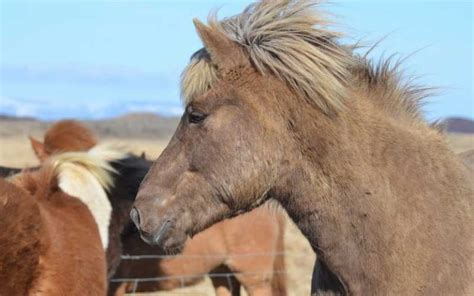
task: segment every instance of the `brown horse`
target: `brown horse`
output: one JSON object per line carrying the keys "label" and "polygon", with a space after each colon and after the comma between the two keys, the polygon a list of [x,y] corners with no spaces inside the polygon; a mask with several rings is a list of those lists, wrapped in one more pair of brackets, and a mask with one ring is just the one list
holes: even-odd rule
{"label": "brown horse", "polygon": [[107,244],[107,236],[103,231],[106,227],[110,218],[110,206],[105,191],[110,182],[110,166],[97,156],[101,153],[96,150],[94,155],[75,153],[63,154],[53,158],[40,168],[30,172],[21,173],[11,177],[12,184],[0,178],[0,226],[2,230],[0,234],[0,295],[104,295],[106,291],[106,265],[104,248]]}
{"label": "brown horse", "polygon": [[[137,232],[127,228],[129,221],[129,213],[140,182],[151,164],[143,165],[143,159],[138,167],[136,161],[121,161],[112,165],[115,169],[114,182],[108,194],[112,205],[112,217],[109,230],[109,245],[107,251],[107,258],[109,266],[109,277],[122,278],[163,278],[159,281],[141,282],[136,286],[133,281],[121,284],[115,280],[110,285],[109,294],[122,295],[125,291],[150,292],[160,290],[170,290],[185,285],[190,285],[200,281],[206,273],[218,273],[211,279],[218,295],[239,295],[241,284],[250,295],[286,295],[286,278],[283,252],[284,248],[283,242],[285,227],[285,217],[276,210],[272,213],[268,207],[259,208],[246,215],[220,223],[188,241],[180,256],[142,260],[126,260],[121,262],[116,272],[120,254],[142,255],[163,254],[162,249],[150,246],[142,242]],[[57,122],[49,128],[44,137],[44,143],[30,137],[32,147],[39,160],[43,161],[57,154],[66,151],[86,151],[97,145],[97,139],[91,131],[76,121],[67,120]],[[231,279],[231,287],[226,277],[220,275],[222,271],[236,274]]]}
{"label": "brown horse", "polygon": [[64,152],[79,151],[87,151],[97,144],[97,140],[92,131],[86,128],[78,122],[73,120],[62,120],[50,127],[44,136],[44,140],[42,143],[30,136],[30,142],[35,153],[40,162],[45,160],[52,155]]}
{"label": "brown horse", "polygon": [[[130,155],[123,155],[122,159],[110,164],[114,168],[113,181],[113,185],[107,193],[112,207],[112,212],[108,232],[108,240],[109,242],[106,253],[108,276],[109,279],[113,276],[120,262],[120,257],[122,253],[121,233],[129,219],[127,213],[136,193],[136,188],[143,178],[149,167],[149,163]],[[92,132],[77,121],[71,120],[63,120],[52,125],[45,134],[43,142],[30,137],[30,142],[34,152],[41,163],[54,156],[66,152],[84,152],[90,150],[98,144],[96,138]]]}
{"label": "brown horse", "polygon": [[460,153],[459,155],[460,157],[463,161],[465,165],[473,171],[474,171],[474,149]]}
{"label": "brown horse", "polygon": [[466,168],[449,148],[443,135],[429,126],[420,115],[419,102],[425,94],[424,90],[408,84],[389,62],[376,65],[351,50],[355,47],[340,44],[337,33],[327,29],[323,16],[311,9],[312,1],[266,0],[251,5],[240,14],[222,21],[211,18],[207,26],[195,20],[196,29],[206,48],[194,55],[183,76],[182,91],[187,107],[175,134],[142,183],[131,214],[145,241],[173,250],[180,249],[187,238],[226,218],[251,210],[269,199],[278,200],[309,241],[318,256],[314,293],[354,295],[473,295],[473,185]]}
{"label": "brown horse", "polygon": [[[249,295],[286,295],[286,271],[284,261],[284,249],[283,242],[285,217],[276,213],[274,218],[267,207],[260,207],[247,214],[217,224],[187,241],[184,248],[180,254],[174,257],[165,256],[147,259],[133,260],[123,260],[115,276],[117,278],[160,279],[156,281],[147,281],[135,283],[131,281],[117,289],[116,295],[121,295],[125,292],[148,292],[162,290],[171,290],[179,287],[192,285],[202,280],[205,274],[212,274],[211,280],[218,296],[231,295],[240,295],[241,284]],[[164,254],[160,248],[146,244],[137,236],[129,236],[124,242],[124,249],[128,254],[137,255]]]}

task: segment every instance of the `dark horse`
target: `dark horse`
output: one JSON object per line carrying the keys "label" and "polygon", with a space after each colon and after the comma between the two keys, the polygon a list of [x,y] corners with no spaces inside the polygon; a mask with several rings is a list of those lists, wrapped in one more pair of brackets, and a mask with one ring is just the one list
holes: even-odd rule
{"label": "dark horse", "polygon": [[318,257],[315,294],[371,295],[473,295],[473,183],[467,169],[449,148],[443,134],[429,126],[422,117],[418,105],[425,94],[424,89],[407,84],[390,62],[378,65],[352,51],[354,47],[342,45],[338,39],[339,34],[327,29],[324,16],[311,10],[312,1],[266,0],[251,5],[240,14],[222,21],[210,18],[209,27],[195,20],[196,29],[206,48],[194,55],[183,76],[182,94],[186,103],[186,110],[174,136],[143,181],[131,214],[145,241],[178,251],[187,238],[221,220],[251,210],[269,199],[278,200],[310,242]]}
{"label": "dark horse", "polygon": [[5,178],[6,178],[21,172],[22,170],[23,169],[8,167],[0,166],[0,177]]}

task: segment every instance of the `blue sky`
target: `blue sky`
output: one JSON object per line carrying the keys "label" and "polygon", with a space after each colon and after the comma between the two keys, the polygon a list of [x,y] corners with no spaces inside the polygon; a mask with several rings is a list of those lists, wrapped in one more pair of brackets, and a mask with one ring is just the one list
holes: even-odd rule
{"label": "blue sky", "polygon": [[[239,12],[251,1],[52,1],[0,0],[0,113],[5,114],[55,119],[67,117],[98,118],[115,116],[126,112],[149,111],[167,115],[177,115],[182,111],[179,96],[179,75],[193,52],[202,46],[195,32],[191,19],[197,17],[204,21],[211,10],[220,8],[219,16],[228,16]],[[420,83],[441,87],[441,94],[431,100],[424,110],[429,120],[450,116],[474,117],[473,78],[473,5],[471,1],[334,1],[330,4],[326,4],[322,7],[333,14],[338,28],[347,34],[346,43],[361,39],[370,44],[387,36],[371,56],[378,58],[396,53],[402,57],[417,51],[403,66],[408,75],[418,76]]]}

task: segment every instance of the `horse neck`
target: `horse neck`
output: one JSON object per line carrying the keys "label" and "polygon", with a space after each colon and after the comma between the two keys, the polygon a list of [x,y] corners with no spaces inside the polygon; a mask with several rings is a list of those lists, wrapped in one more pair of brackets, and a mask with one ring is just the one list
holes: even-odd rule
{"label": "horse neck", "polygon": [[118,162],[111,163],[116,172],[113,185],[109,192],[109,198],[114,209],[114,219],[118,221],[116,225],[120,227],[119,231],[129,223],[129,214],[139,187],[146,174],[151,166],[151,162],[145,160],[134,156],[130,156]]}
{"label": "horse neck", "polygon": [[59,186],[64,192],[81,200],[89,209],[98,227],[103,247],[106,249],[108,245],[109,233],[109,226],[112,213],[112,207],[104,189],[95,176],[83,167],[70,164],[63,164],[59,180]]}
{"label": "horse neck", "polygon": [[[406,233],[412,219],[415,224],[424,219],[422,231],[430,232],[428,225],[432,224],[430,212],[440,212],[440,208],[450,208],[448,194],[461,194],[454,184],[451,188],[439,184],[444,176],[434,176],[428,165],[436,165],[460,187],[464,187],[453,156],[436,131],[420,126],[409,129],[410,124],[399,123],[363,102],[332,119],[305,110],[292,118],[296,138],[294,151],[298,151],[287,177],[270,193],[282,204],[324,262],[339,278],[347,292],[361,293],[363,289],[379,284],[373,274],[383,278],[390,274],[386,267],[401,264],[389,260],[417,255],[408,252],[403,244],[398,251],[389,238]],[[393,215],[403,216],[407,223],[399,223],[398,228],[391,229]],[[438,205],[427,203],[425,197],[438,196],[440,200]],[[441,226],[435,230],[444,235],[447,230]],[[411,265],[417,258],[411,257]],[[390,257],[385,253],[398,254]],[[463,212],[460,205],[455,205]],[[422,248],[430,248],[429,244]]]}
{"label": "horse neck", "polygon": [[[129,237],[136,239],[137,234],[133,232],[135,228],[129,217],[130,212],[141,182],[150,168],[151,163],[141,158],[134,156],[130,156],[123,159],[119,162],[113,162],[112,165],[116,172],[113,186],[110,190],[108,195],[113,208],[109,230],[109,236],[110,240],[107,254],[109,258],[108,262],[116,262],[117,264],[111,267],[110,274],[112,274],[118,266],[119,260],[117,254],[122,254],[122,239],[129,239]],[[131,250],[125,249],[129,254]],[[123,247],[126,248],[125,244]]]}

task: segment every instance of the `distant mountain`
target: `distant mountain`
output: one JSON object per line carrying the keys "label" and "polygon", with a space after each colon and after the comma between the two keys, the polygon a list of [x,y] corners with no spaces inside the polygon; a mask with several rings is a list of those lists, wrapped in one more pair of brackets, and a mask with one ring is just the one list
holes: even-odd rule
{"label": "distant mountain", "polygon": [[111,119],[87,121],[83,122],[94,130],[100,135],[112,137],[141,138],[170,138],[174,132],[179,122],[179,117],[164,117],[153,113],[141,112],[139,113],[131,113]]}
{"label": "distant mountain", "polygon": [[468,119],[466,118],[452,117],[446,119],[441,122],[441,124],[447,132],[458,133],[467,133],[471,134],[474,133],[474,120]]}
{"label": "distant mountain", "polygon": [[0,120],[20,121],[24,120],[28,120],[32,121],[36,120],[35,118],[26,116],[23,117],[23,116],[20,117],[16,116],[1,114],[0,115]]}
{"label": "distant mountain", "polygon": [[[142,112],[144,113],[131,113],[121,116],[109,119],[97,120],[82,120],[80,121],[89,127],[101,138],[105,137],[124,138],[169,139],[174,132],[180,119],[176,117],[166,117],[151,113]],[[0,137],[23,136],[42,136],[46,130],[55,121],[44,121],[35,119],[28,117],[15,117],[0,115]]]}
{"label": "distant mountain", "polygon": [[[94,120],[81,120],[84,124],[94,130],[99,137],[129,138],[154,139],[169,139],[175,131],[179,121],[179,117],[167,117],[148,112],[132,112],[124,115],[108,119]],[[55,121],[48,121],[40,120],[30,117],[17,117],[6,115],[0,115],[0,137],[21,136],[42,136],[46,129]],[[474,121],[466,118],[453,118],[446,119],[439,124],[448,132],[453,133],[469,133],[474,134]]]}

